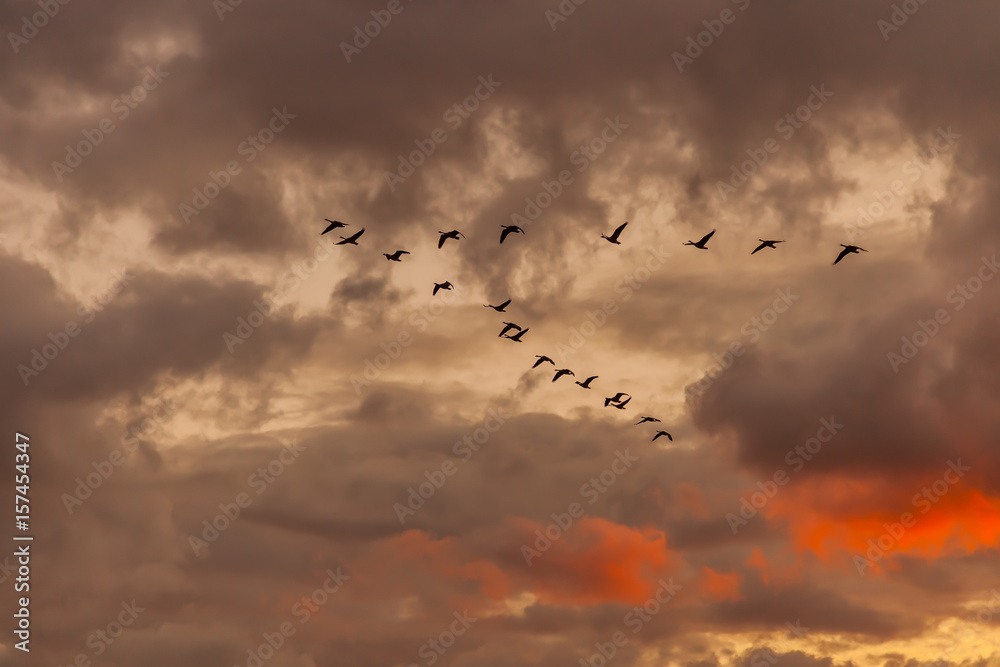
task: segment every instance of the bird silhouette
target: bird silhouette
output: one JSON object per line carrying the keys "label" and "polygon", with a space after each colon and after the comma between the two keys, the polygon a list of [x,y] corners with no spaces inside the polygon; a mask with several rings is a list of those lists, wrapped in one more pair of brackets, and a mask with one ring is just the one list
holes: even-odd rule
{"label": "bird silhouette", "polygon": [[838,263],[847,255],[852,253],[856,254],[860,251],[868,252],[866,250],[857,246],[840,244],[844,249],[840,253],[834,262],[834,265]]}
{"label": "bird silhouette", "polygon": [[521,327],[514,323],[506,322],[502,322],[505,326],[504,328],[498,336],[501,337],[505,335],[512,329],[516,329],[520,331]]}
{"label": "bird silhouette", "polygon": [[629,398],[620,403],[614,405],[612,406],[618,409],[622,410],[626,409],[626,405],[630,402],[631,398],[630,396]]}
{"label": "bird silhouette", "polygon": [[700,249],[707,250],[706,244],[711,237],[715,234],[715,230],[702,237],[698,242],[688,241],[682,245],[689,245]]}
{"label": "bird silhouette", "polygon": [[751,255],[765,248],[776,248],[776,244],[785,241],[775,240],[770,240],[758,239],[761,243],[751,253]]}
{"label": "bird silhouette", "polygon": [[387,260],[397,262],[401,262],[401,256],[411,254],[407,251],[403,250],[398,250],[391,254],[383,253]]}
{"label": "bird silhouette", "polygon": [[644,416],[634,425],[638,425],[649,422],[660,422],[661,420],[655,418]]}
{"label": "bird silhouette", "polygon": [[564,375],[576,376],[571,370],[567,369],[557,369],[554,377],[552,381],[554,382]]}
{"label": "bird silhouette", "polygon": [[487,304],[484,304],[484,307],[492,308],[497,312],[505,312],[506,307],[511,303],[511,299],[508,300],[496,306],[491,305]]}
{"label": "bird silhouette", "polygon": [[524,334],[528,332],[530,328],[526,328],[521,330],[513,336],[507,335],[502,336],[516,342],[522,342],[521,338]]}
{"label": "bird silhouette", "polygon": [[613,233],[609,236],[602,234],[601,237],[616,245],[620,245],[619,238],[623,230],[627,226],[628,222],[626,222],[615,229]]}
{"label": "bird silhouette", "polygon": [[439,240],[438,246],[439,250],[444,244],[446,240],[451,239],[458,240],[460,236],[463,238],[465,238],[463,234],[457,230],[453,230],[449,232],[437,232],[442,235]]}
{"label": "bird silhouette", "polygon": [[349,237],[345,237],[341,236],[342,241],[336,243],[335,245],[344,245],[348,244],[353,245],[358,245],[357,241],[362,235],[365,231],[365,229],[361,229],[360,231],[353,235]]}
{"label": "bird silhouette", "polygon": [[670,442],[674,441],[673,440],[672,435],[669,433],[665,431],[659,430],[656,434],[652,440],[653,442],[657,439],[662,436],[666,436]]}
{"label": "bird silhouette", "polygon": [[585,389],[590,389],[590,383],[594,380],[598,378],[598,376],[592,376],[588,378],[583,382],[578,381],[574,383],[578,385]]}
{"label": "bird silhouette", "polygon": [[613,403],[617,403],[624,397],[630,395],[623,392],[619,392],[613,397],[605,399],[605,407]]}
{"label": "bird silhouette", "polygon": [[330,223],[326,228],[320,235],[324,235],[333,230],[338,228],[342,228],[348,225],[344,223],[339,221],[332,221],[328,219],[324,219]]}
{"label": "bird silhouette", "polygon": [[542,355],[536,355],[537,360],[532,367],[532,369],[536,368],[543,363],[546,362],[550,363],[554,365],[554,361],[550,358],[546,356]]}
{"label": "bird silhouette", "polygon": [[524,230],[516,225],[502,225],[502,230],[500,238],[501,245],[507,237],[512,233],[517,233],[524,234]]}
{"label": "bird silhouette", "polygon": [[439,290],[453,290],[453,285],[448,281],[440,284],[436,283],[434,285],[434,289],[432,295],[433,296],[437,294]]}

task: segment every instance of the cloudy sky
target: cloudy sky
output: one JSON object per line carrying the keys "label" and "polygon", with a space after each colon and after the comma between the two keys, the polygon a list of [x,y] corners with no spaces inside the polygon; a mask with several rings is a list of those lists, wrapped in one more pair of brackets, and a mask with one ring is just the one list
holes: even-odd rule
{"label": "cloudy sky", "polygon": [[[814,667],[1000,665],[1000,348],[1000,263],[999,9],[995,3],[866,1],[538,2],[170,0],[160,3],[2,0],[0,77],[0,345],[3,436],[30,435],[31,655],[15,650],[12,554],[3,563],[1,665],[365,667],[546,665]],[[520,343],[497,337],[505,320],[529,329]],[[16,450],[11,443],[3,488],[12,496]],[[623,411],[604,405],[618,391],[632,396]],[[833,265],[843,243],[866,249]],[[682,245],[717,229],[706,250]],[[618,246],[601,239],[627,220]],[[322,237],[326,217],[349,225]],[[358,247],[333,245],[364,228]],[[439,230],[465,234],[437,248]],[[501,224],[523,228],[500,245]],[[761,238],[785,241],[752,255]],[[483,308],[512,299],[504,314]],[[381,255],[407,249],[400,264]],[[576,373],[552,382],[556,367]]]}

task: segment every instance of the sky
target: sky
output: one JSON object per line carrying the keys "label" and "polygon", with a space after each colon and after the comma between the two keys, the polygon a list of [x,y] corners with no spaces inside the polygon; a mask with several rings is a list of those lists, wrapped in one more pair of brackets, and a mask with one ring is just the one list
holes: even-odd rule
{"label": "sky", "polygon": [[[30,477],[28,529],[0,555],[1,665],[318,667],[322,666],[907,667],[1000,665],[1000,347],[1000,262],[999,7],[993,2],[724,0],[677,2],[372,0],[368,2],[0,0],[0,84],[0,402],[8,452],[3,493],[15,496],[15,474]],[[30,595],[30,654],[14,631],[22,596]],[[30,544],[29,590],[15,592],[18,545]],[[527,330],[519,342],[497,336],[507,321]],[[604,401],[620,391],[632,398],[619,410]],[[617,246],[601,238],[627,221]],[[863,247],[834,265],[843,244]],[[706,250],[686,245],[715,230]],[[333,244],[364,229],[357,246]],[[329,218],[348,225],[321,236]],[[523,230],[500,241],[501,224]]]}

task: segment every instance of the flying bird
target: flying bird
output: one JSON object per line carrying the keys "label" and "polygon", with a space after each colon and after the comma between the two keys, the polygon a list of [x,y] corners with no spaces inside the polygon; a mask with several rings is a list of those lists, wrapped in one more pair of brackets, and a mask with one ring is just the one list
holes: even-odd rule
{"label": "flying bird", "polygon": [[500,238],[501,245],[507,237],[512,233],[517,233],[524,234],[524,230],[516,225],[502,225],[502,230]]}
{"label": "flying bird", "polygon": [[398,250],[391,254],[383,253],[387,260],[397,262],[401,262],[401,256],[411,254],[407,251],[403,250]]}
{"label": "flying bird", "polygon": [[622,402],[614,405],[613,407],[615,407],[621,410],[622,410],[626,409],[626,405],[630,402],[631,398],[630,396],[629,398]]}
{"label": "flying bird", "polygon": [[605,407],[613,403],[618,403],[624,396],[629,396],[629,394],[623,392],[619,392],[613,397],[605,399]]}
{"label": "flying bird", "polygon": [[614,231],[611,236],[607,236],[602,233],[601,237],[616,245],[620,245],[619,238],[620,235],[626,226],[627,226],[628,222],[625,222],[617,228]]}
{"label": "flying bird", "polygon": [[697,242],[688,241],[682,245],[690,245],[697,248],[707,250],[706,245],[710,238],[715,234],[715,229],[702,238]]}
{"label": "flying bird", "polygon": [[344,223],[339,221],[333,221],[328,219],[324,219],[331,224],[320,234],[323,235],[335,229],[339,228],[343,228],[348,225]]}
{"label": "flying bird", "polygon": [[463,234],[457,230],[453,230],[449,232],[437,232],[442,235],[439,240],[438,246],[439,250],[444,244],[446,240],[451,239],[458,240],[460,236],[463,238],[465,238]]}
{"label": "flying bird", "polygon": [[856,254],[860,251],[868,252],[866,250],[857,246],[840,244],[844,249],[840,253],[834,262],[834,265],[838,263],[847,255],[852,253]]}
{"label": "flying bird", "polygon": [[499,337],[505,336],[511,329],[516,329],[520,331],[521,327],[513,323],[507,322],[502,322],[505,326],[504,328],[498,336]]}
{"label": "flying bird", "polygon": [[436,283],[434,285],[434,289],[432,295],[433,296],[437,294],[439,290],[452,290],[453,286],[449,281],[440,284]]}
{"label": "flying bird", "polygon": [[785,241],[775,240],[769,240],[759,239],[760,245],[751,252],[751,255],[765,248],[776,248],[776,244]]}
{"label": "flying bird", "polygon": [[502,336],[516,342],[522,342],[521,338],[524,334],[528,332],[530,328],[526,328],[521,330],[513,336],[507,335]]}
{"label": "flying bird", "polygon": [[578,381],[574,383],[578,385],[585,389],[590,389],[590,383],[594,380],[598,378],[598,376],[593,376],[588,378],[583,382]]}
{"label": "flying bird", "polygon": [[542,355],[536,355],[537,360],[532,367],[532,369],[536,368],[543,363],[546,362],[550,363],[554,365],[554,361],[550,358],[546,356]]}
{"label": "flying bird", "polygon": [[492,308],[497,312],[505,312],[505,308],[511,303],[511,299],[508,300],[496,306],[485,304],[484,307]]}
{"label": "flying bird", "polygon": [[554,377],[552,381],[554,382],[564,375],[576,376],[571,370],[567,369],[557,369]]}
{"label": "flying bird", "polygon": [[341,236],[342,241],[336,243],[335,245],[344,245],[348,244],[353,245],[358,245],[357,241],[362,235],[365,231],[365,229],[361,229],[360,231],[353,235],[349,237],[345,237]]}
{"label": "flying bird", "polygon": [[672,435],[669,433],[665,431],[659,430],[656,434],[652,440],[653,441],[662,436],[666,436],[671,443],[673,440]]}
{"label": "flying bird", "polygon": [[649,422],[660,422],[661,420],[655,418],[644,416],[634,425],[638,425]]}

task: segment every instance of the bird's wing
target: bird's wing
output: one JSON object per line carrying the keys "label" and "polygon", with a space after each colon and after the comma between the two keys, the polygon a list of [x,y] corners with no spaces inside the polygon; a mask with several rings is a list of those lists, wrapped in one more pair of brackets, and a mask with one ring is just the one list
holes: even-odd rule
{"label": "bird's wing", "polygon": [[366,229],[362,229],[353,237],[355,241],[356,240],[358,239],[364,234],[365,230]]}
{"label": "bird's wing", "polygon": [[432,296],[437,294],[437,293],[440,289],[440,288],[436,283],[433,290]]}
{"label": "bird's wing", "polygon": [[504,308],[511,303],[511,301],[513,300],[509,299],[508,300],[501,304],[500,305],[501,308]]}
{"label": "bird's wing", "polygon": [[754,251],[750,254],[754,254],[765,247],[766,247],[767,243],[761,243],[760,245],[756,247]]}
{"label": "bird's wing", "polygon": [[615,230],[611,236],[612,239],[617,240],[620,235],[628,223],[624,223]]}
{"label": "bird's wing", "polygon": [[715,229],[702,238],[699,242],[699,244],[703,244],[707,242],[715,233]]}
{"label": "bird's wing", "polygon": [[504,228],[501,233],[500,242],[502,244],[506,238],[511,232],[511,230],[507,228]]}
{"label": "bird's wing", "polygon": [[671,434],[667,433],[668,440],[672,442],[673,441],[672,436]]}
{"label": "bird's wing", "polygon": [[401,251],[397,251],[399,255],[400,254],[411,254],[410,252],[403,250],[399,250]]}
{"label": "bird's wing", "polygon": [[845,248],[846,249],[842,250],[836,259],[833,264],[835,265],[836,264],[848,254],[850,254],[849,250]]}
{"label": "bird's wing", "polygon": [[439,240],[438,246],[439,250],[443,245],[446,240],[446,236],[442,234]]}
{"label": "bird's wing", "polygon": [[324,235],[336,228],[336,225],[332,224],[331,223],[320,235]]}

